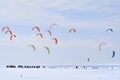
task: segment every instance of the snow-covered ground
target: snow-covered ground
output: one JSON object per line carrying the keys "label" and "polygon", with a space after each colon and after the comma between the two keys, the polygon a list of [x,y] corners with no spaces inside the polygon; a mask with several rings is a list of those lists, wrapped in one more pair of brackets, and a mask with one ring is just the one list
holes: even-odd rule
{"label": "snow-covered ground", "polygon": [[0,79],[3,80],[120,80],[120,69],[47,69],[49,68],[42,69],[44,68],[40,69],[15,69],[5,68],[1,68],[0,71]]}

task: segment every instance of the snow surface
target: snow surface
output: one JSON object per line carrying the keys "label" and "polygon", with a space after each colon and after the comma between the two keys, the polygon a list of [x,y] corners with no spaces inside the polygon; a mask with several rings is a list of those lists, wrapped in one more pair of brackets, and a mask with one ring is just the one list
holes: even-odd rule
{"label": "snow surface", "polygon": [[0,71],[0,79],[3,80],[120,80],[120,69],[46,69],[48,68],[44,69],[15,69],[5,68],[1,68]]}

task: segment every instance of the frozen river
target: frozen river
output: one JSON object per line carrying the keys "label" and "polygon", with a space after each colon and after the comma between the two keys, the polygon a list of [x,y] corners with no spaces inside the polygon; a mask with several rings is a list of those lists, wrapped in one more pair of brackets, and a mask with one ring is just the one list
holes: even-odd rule
{"label": "frozen river", "polygon": [[0,79],[3,80],[120,80],[120,69],[46,69],[48,68],[44,69],[13,69],[5,68],[1,68],[0,71]]}

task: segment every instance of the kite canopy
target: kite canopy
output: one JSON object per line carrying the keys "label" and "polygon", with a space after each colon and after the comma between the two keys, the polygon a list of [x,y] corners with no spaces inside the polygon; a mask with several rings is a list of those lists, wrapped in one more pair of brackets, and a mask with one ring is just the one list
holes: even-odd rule
{"label": "kite canopy", "polygon": [[32,47],[33,50],[35,51],[36,49],[34,45],[32,44],[28,46],[31,47]]}
{"label": "kite canopy", "polygon": [[41,37],[42,38],[43,38],[43,34],[41,33],[37,33],[36,35]]}
{"label": "kite canopy", "polygon": [[46,31],[48,32],[51,37],[52,33],[50,30],[49,30]]}
{"label": "kite canopy", "polygon": [[32,32],[34,30],[38,30],[36,31],[40,32],[40,28],[37,26],[36,26],[32,28]]}
{"label": "kite canopy", "polygon": [[50,54],[50,49],[46,46],[43,47],[47,50],[48,54],[49,56]]}
{"label": "kite canopy", "polygon": [[70,30],[69,28],[69,33],[74,32],[75,34],[76,30],[77,29],[72,28]]}
{"label": "kite canopy", "polygon": [[113,29],[110,28],[106,30],[106,32],[110,31],[113,32]]}
{"label": "kite canopy", "polygon": [[103,42],[101,43],[100,43],[98,47],[99,51],[103,50],[102,49],[102,46],[106,44],[107,43]]}
{"label": "kite canopy", "polygon": [[8,26],[4,26],[2,29],[3,33],[6,29],[7,32],[9,29],[9,27]]}
{"label": "kite canopy", "polygon": [[56,23],[52,23],[49,28],[50,29],[52,28],[50,27],[57,26],[57,24]]}
{"label": "kite canopy", "polygon": [[116,51],[113,51],[112,57],[113,59],[116,53],[114,52]]}
{"label": "kite canopy", "polygon": [[53,38],[53,39],[56,45],[57,43],[58,45],[58,39],[57,38]]}
{"label": "kite canopy", "polygon": [[8,30],[4,33],[8,34],[8,32],[11,36],[12,35],[12,31],[10,30]]}
{"label": "kite canopy", "polygon": [[13,37],[16,38],[16,35],[11,35],[10,38],[10,40],[13,40]]}

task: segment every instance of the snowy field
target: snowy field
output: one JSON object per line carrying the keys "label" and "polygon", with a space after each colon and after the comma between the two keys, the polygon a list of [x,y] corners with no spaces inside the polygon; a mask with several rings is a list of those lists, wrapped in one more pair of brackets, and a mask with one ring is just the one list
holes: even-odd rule
{"label": "snowy field", "polygon": [[1,68],[0,71],[0,79],[3,80],[120,80],[120,69],[47,69],[49,68],[41,69],[15,69],[5,68]]}

